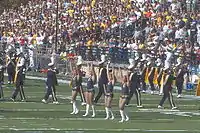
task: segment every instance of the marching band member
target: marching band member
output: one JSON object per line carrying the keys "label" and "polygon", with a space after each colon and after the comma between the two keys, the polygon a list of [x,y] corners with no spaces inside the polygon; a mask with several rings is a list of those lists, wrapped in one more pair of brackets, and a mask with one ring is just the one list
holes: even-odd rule
{"label": "marching band member", "polygon": [[[81,93],[79,92],[84,90],[80,90],[82,86],[82,79],[83,73],[79,70],[81,69],[76,67],[74,71],[73,72],[72,78],[70,84],[70,85],[72,88],[72,101],[71,99],[72,103],[72,110],[73,110],[71,114],[78,114],[79,112],[79,111],[76,104],[76,98],[78,93]],[[77,66],[81,66],[83,62],[82,59],[82,57],[78,57],[78,60],[76,64]],[[82,98],[84,98],[83,93],[82,91],[81,96],[82,94]]]}
{"label": "marching band member", "polygon": [[23,71],[24,71],[25,60],[24,56],[22,52],[18,51],[17,56],[16,62],[17,62],[16,64],[15,77],[14,81],[15,83],[16,88],[15,89],[14,93],[12,95],[11,100],[14,101],[15,101],[16,97],[19,91],[20,93],[21,101],[25,101],[26,100],[23,87],[24,83]]}
{"label": "marching band member", "polygon": [[162,63],[163,64],[161,59],[159,57],[156,61],[156,71],[155,69],[156,72],[154,82],[154,83],[157,87],[159,91],[161,87],[161,80],[163,71],[162,67]]}
{"label": "marching band member", "polygon": [[125,110],[125,105],[127,101],[129,94],[129,90],[130,92],[129,87],[129,79],[128,74],[125,74],[123,75],[121,68],[119,68],[120,74],[121,90],[121,92],[119,102],[119,106],[121,118],[122,119],[118,122],[122,123],[120,122],[128,121],[129,119],[129,118]]}
{"label": "marching band member", "polygon": [[146,86],[149,86],[149,75],[151,68],[151,59],[152,58],[148,57],[146,59],[146,67],[145,76],[145,80]]}
{"label": "marching band member", "polygon": [[34,58],[34,46],[32,45],[30,45],[28,50],[29,56],[29,60],[30,58],[29,63],[29,68],[33,69],[35,67]]}
{"label": "marching band member", "polygon": [[2,70],[2,74],[1,83],[3,86],[4,82],[4,78],[5,78],[4,74],[6,67],[6,63],[4,66],[4,61],[6,58],[5,54],[4,56],[5,52],[1,51],[0,52],[0,57],[1,55],[0,59],[2,62],[2,67],[3,65]]}
{"label": "marching band member", "polygon": [[9,52],[7,56],[6,57],[6,64],[8,76],[8,84],[10,84],[14,82],[15,70],[16,65],[15,58],[13,52]]}
{"label": "marching band member", "polygon": [[166,60],[165,58],[165,64],[171,61],[171,60],[173,56],[173,54],[176,49],[171,42],[168,41],[168,42],[167,46],[163,47],[165,46],[162,47],[165,49]]}
{"label": "marching band member", "polygon": [[155,63],[154,65],[151,58],[148,58],[147,61],[148,61],[147,64],[149,70],[148,77],[148,81],[150,86],[151,94],[154,94],[155,89],[154,82],[154,78],[156,70],[155,65]]}
{"label": "marching band member", "polygon": [[54,86],[58,85],[56,74],[59,72],[52,67],[54,67],[54,63],[52,62],[48,64],[49,68],[47,72],[46,89],[47,87],[46,93],[44,97],[44,99],[42,99],[42,100],[43,103],[47,103],[49,96],[50,95],[52,95],[54,105],[55,104],[59,104],[58,100],[57,102],[56,91],[56,87]]}
{"label": "marching band member", "polygon": [[[129,76],[130,90],[129,97],[127,99],[126,105],[128,105],[133,95],[134,94],[135,94],[137,101],[137,107],[139,108],[143,107],[142,105],[141,98],[141,94],[139,88],[139,83],[138,85],[139,79],[138,70],[136,70],[137,63],[136,62],[134,59],[129,59],[129,62],[130,64],[128,68],[129,70]],[[136,59],[138,59],[137,57]]]}
{"label": "marching band member", "polygon": [[[112,111],[111,106],[113,98],[113,90],[116,80],[116,78],[114,74],[114,70],[113,67],[110,71],[109,68],[109,66],[110,62],[108,62],[107,67],[107,72],[108,82],[107,86],[105,90],[105,104],[106,118],[105,118],[106,120],[109,119],[113,120],[114,119],[114,115]],[[111,118],[110,116],[111,114]]]}
{"label": "marching band member", "polygon": [[[173,56],[173,52],[175,51],[175,47],[174,49],[171,42],[170,44],[168,44],[165,48],[164,46],[166,58],[164,64],[167,65],[169,64],[169,61],[170,63]],[[162,95],[163,94],[163,90],[164,86],[163,87],[164,83],[164,79],[165,81],[164,77],[165,75],[163,70],[160,83],[160,90],[159,95]]]}
{"label": "marching band member", "polygon": [[142,54],[142,58],[140,62],[141,62],[140,67],[141,71],[140,69],[140,78],[142,90],[143,93],[147,92],[146,91],[146,81],[145,80],[147,71],[146,60],[146,55],[144,54]]}
{"label": "marching band member", "polygon": [[0,60],[0,98],[4,98],[3,87],[2,88],[3,82],[3,75],[4,75],[3,71],[4,67],[3,66],[3,61],[1,57]]}
{"label": "marching band member", "polygon": [[187,71],[186,70],[185,66],[180,64],[182,63],[182,61],[180,57],[177,59],[177,64],[175,66],[175,71],[176,81],[175,79],[176,85],[178,92],[177,98],[181,98],[182,97],[182,93],[184,80],[184,76]]}
{"label": "marching band member", "polygon": [[94,103],[97,103],[100,98],[102,95],[103,94],[105,94],[106,87],[107,87],[108,80],[107,75],[107,71],[105,67],[104,66],[104,62],[106,61],[106,57],[105,55],[101,55],[101,62],[99,62],[99,70],[97,78],[98,83],[98,87],[99,91],[94,101]]}
{"label": "marching band member", "polygon": [[85,94],[87,95],[85,95],[86,101],[86,111],[84,115],[82,116],[87,116],[89,114],[89,110],[90,106],[92,109],[92,113],[93,111],[92,117],[95,117],[95,109],[93,104],[93,100],[95,92],[94,86],[96,82],[96,76],[93,64],[91,64],[91,68],[88,63],[89,71],[89,76],[87,80],[87,89]]}
{"label": "marching band member", "polygon": [[169,65],[171,64],[168,62],[166,62],[164,69],[164,75],[163,90],[164,94],[158,106],[158,108],[163,108],[163,105],[166,99],[168,98],[170,104],[172,108],[173,109],[177,109],[177,107],[175,105],[173,100],[172,89],[173,80],[175,79],[174,75]]}

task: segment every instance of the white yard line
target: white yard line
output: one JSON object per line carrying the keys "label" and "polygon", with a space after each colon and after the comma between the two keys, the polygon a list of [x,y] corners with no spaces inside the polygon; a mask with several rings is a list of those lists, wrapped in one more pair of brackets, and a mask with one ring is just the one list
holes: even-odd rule
{"label": "white yard line", "polygon": [[[77,121],[75,120],[82,121],[110,121],[108,120],[103,119],[105,118],[51,118],[53,117],[45,118],[29,117],[30,118],[26,117],[12,117],[10,118],[0,118],[0,120],[46,120],[44,121],[49,120],[54,120],[69,121]],[[176,119],[153,119],[151,120],[164,121],[173,121]],[[130,119],[130,121],[147,121],[145,120],[140,120]],[[194,122],[199,122],[200,120],[186,120],[191,122],[193,121]],[[111,121],[119,120],[121,118],[115,118],[115,120],[110,120]]]}
{"label": "white yard line", "polygon": [[[38,104],[40,102],[10,102],[6,101],[2,103],[14,104],[16,103],[25,104]],[[41,101],[41,103],[42,103],[42,102]]]}
{"label": "white yard line", "polygon": [[[73,121],[79,120],[82,121],[82,120],[87,121],[93,120],[94,121],[100,121],[104,120],[105,122],[105,119],[103,118],[37,118],[33,117],[27,118],[22,118],[24,117],[20,118],[16,117],[17,118],[13,117],[11,118],[0,118],[0,120],[55,120],[68,121],[68,120]],[[72,114],[71,116],[73,116]]]}
{"label": "white yard line", "polygon": [[[70,111],[66,109],[47,109],[49,108],[45,109],[15,109],[1,108],[0,110],[9,111],[15,111],[30,112],[45,111],[45,112],[47,111],[52,112],[57,111],[55,112],[62,111]],[[139,109],[135,111],[130,111],[129,109],[129,112],[179,112],[179,110],[164,109]],[[105,112],[105,110],[94,110],[97,112]],[[115,112],[119,112],[119,110],[112,110]],[[80,110],[80,112],[84,112],[86,110]]]}
{"label": "white yard line", "polygon": [[82,128],[84,129],[79,128],[81,129],[69,128],[61,128],[63,129],[55,128],[0,128],[0,130],[6,130],[10,129],[8,130],[21,131],[78,131],[76,132],[83,131],[106,131],[119,132],[124,131],[131,132],[129,131],[134,132],[134,131],[137,132],[135,131],[146,132],[199,132],[200,130],[184,130],[180,129],[174,130],[157,130],[149,129],[151,130],[141,129],[133,129],[135,128],[130,129],[126,128],[128,129],[108,129],[102,128],[92,129]]}
{"label": "white yard line", "polygon": [[[6,101],[2,103],[15,104],[31,104],[29,103],[34,104],[45,104],[41,102],[40,101],[36,102],[28,102],[30,101],[24,102],[19,102],[21,101],[17,102],[9,102]],[[58,105],[66,105],[66,103],[59,103]],[[53,105],[57,105],[55,104],[51,102],[47,103],[51,105],[52,104]],[[69,105],[70,105],[70,104],[69,103]]]}
{"label": "white yard line", "polygon": [[[162,109],[139,109],[135,111],[127,111],[130,113],[158,113],[166,115],[172,115],[184,117],[199,117],[200,115],[200,113],[198,111],[188,112],[190,111],[185,112],[178,110]],[[4,112],[8,111],[12,111],[14,112],[18,111],[23,112],[36,112],[40,111],[43,112],[41,111],[48,112],[70,112],[64,109],[0,109],[2,110],[0,111],[4,110]],[[96,112],[105,112],[105,110],[96,110]],[[80,114],[79,115],[85,112],[85,110],[80,110]],[[117,113],[120,111],[118,110],[114,110],[112,111]],[[5,117],[0,117],[0,119],[5,119]],[[34,118],[32,119],[36,119],[38,118]],[[57,118],[53,118],[51,119],[55,119]],[[70,115],[69,113],[68,115]],[[39,117],[38,119],[40,119]],[[82,119],[81,117],[80,119]]]}

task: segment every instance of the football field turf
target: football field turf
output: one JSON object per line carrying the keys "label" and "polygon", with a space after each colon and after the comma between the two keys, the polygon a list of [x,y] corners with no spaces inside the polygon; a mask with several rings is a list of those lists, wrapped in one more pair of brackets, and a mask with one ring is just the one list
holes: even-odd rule
{"label": "football field turf", "polygon": [[[165,102],[165,109],[157,109],[157,106],[162,96],[146,94],[142,94],[142,100],[144,107],[140,109],[136,108],[136,101],[134,96],[130,106],[126,107],[128,111],[128,115],[130,116],[130,121],[122,123],[119,123],[120,117],[118,106],[119,93],[115,93],[114,98],[113,104],[113,108],[115,116],[115,120],[104,120],[105,115],[104,106],[100,104],[96,105],[96,118],[86,117],[81,116],[85,113],[85,106],[79,106],[80,112],[78,115],[70,115],[72,108],[70,101],[71,89],[65,84],[60,84],[57,88],[57,96],[60,103],[59,106],[51,103],[47,104],[40,103],[45,93],[45,86],[44,81],[38,80],[26,80],[25,86],[24,88],[27,99],[27,102],[19,102],[21,101],[14,102],[10,101],[9,98],[14,88],[12,85],[4,85],[4,90],[5,100],[0,102],[0,133],[69,133],[114,133],[121,132],[119,133],[130,132],[138,133],[141,132],[155,132],[159,133],[170,132],[191,133],[200,132],[200,102],[198,99],[190,98],[184,98],[178,99],[174,96],[175,103],[179,108],[176,110],[171,110],[168,101]],[[103,103],[103,96],[102,98],[99,103]]]}

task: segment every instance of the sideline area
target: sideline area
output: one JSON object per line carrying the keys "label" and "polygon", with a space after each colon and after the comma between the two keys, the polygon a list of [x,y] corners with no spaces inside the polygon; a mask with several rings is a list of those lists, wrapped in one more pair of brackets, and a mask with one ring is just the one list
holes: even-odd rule
{"label": "sideline area", "polygon": [[70,115],[72,108],[70,101],[71,90],[66,84],[68,81],[59,80],[60,84],[57,88],[57,93],[58,101],[61,103],[58,105],[53,104],[50,99],[49,104],[43,104],[41,101],[44,95],[45,91],[45,86],[44,82],[45,78],[42,78],[27,76],[27,79],[25,83],[25,93],[27,97],[27,102],[23,102],[17,101],[15,102],[7,101],[13,90],[13,85],[4,85],[5,89],[4,88],[5,96],[6,101],[1,101],[0,108],[0,132],[7,133],[66,133],[70,133],[74,132],[79,133],[91,133],[95,132],[100,133],[114,133],[118,132],[122,133],[131,132],[137,133],[142,132],[154,132],[163,133],[165,132],[196,133],[200,132],[199,122],[200,112],[199,107],[200,103],[199,99],[189,99],[189,95],[187,95],[181,99],[174,98],[178,108],[177,110],[171,110],[167,100],[165,104],[165,109],[157,109],[157,105],[162,96],[155,95],[151,95],[147,93],[142,95],[142,100],[144,108],[138,109],[137,110],[136,105],[135,96],[131,102],[130,106],[126,107],[130,116],[130,121],[125,123],[117,123],[120,119],[118,104],[119,94],[115,93],[113,101],[113,111],[115,116],[115,120],[104,120],[105,114],[103,103],[103,99],[101,99],[99,104],[96,105],[96,118],[85,117],[81,116],[84,114],[85,106],[82,106],[78,103],[80,111],[79,115]]}

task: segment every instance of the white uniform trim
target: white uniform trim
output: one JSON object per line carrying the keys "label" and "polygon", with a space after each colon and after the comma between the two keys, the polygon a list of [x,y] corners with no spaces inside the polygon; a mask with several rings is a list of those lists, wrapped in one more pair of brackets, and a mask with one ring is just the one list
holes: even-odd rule
{"label": "white uniform trim", "polygon": [[20,67],[24,65],[25,63],[25,59],[23,57],[19,57],[19,59],[17,63],[17,67]]}

